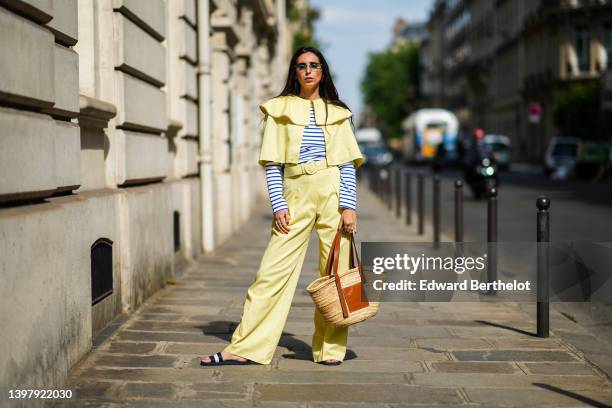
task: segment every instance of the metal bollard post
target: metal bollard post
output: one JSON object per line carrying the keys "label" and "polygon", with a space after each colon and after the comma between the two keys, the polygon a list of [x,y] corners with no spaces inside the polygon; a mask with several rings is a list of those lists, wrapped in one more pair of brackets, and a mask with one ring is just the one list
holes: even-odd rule
{"label": "metal bollard post", "polygon": [[[488,191],[487,216],[487,247],[488,257],[487,264],[488,282],[494,282],[497,278],[497,227],[498,223],[497,216],[497,189],[493,187]],[[497,291],[493,289],[490,289],[487,294],[495,295]]]}
{"label": "metal bollard post", "polygon": [[392,208],[392,199],[393,201],[392,192],[393,194],[392,187],[393,187],[392,182],[392,176],[394,167],[392,164],[388,164],[387,169],[388,173],[386,186],[387,188],[386,195],[387,207],[390,211]]}
{"label": "metal bollard post", "polygon": [[440,227],[441,221],[440,188],[440,178],[437,174],[433,178],[433,247],[436,249],[440,247]]}
{"label": "metal bollard post", "polygon": [[398,165],[396,169],[395,176],[395,193],[396,217],[399,218],[401,217],[401,184],[402,168],[404,168],[400,165]]}
{"label": "metal bollard post", "polygon": [[405,169],[405,191],[406,213],[406,224],[411,224],[412,219],[411,215],[412,211],[411,182],[412,176],[409,170]]}
{"label": "metal bollard post", "polygon": [[549,228],[549,214],[550,200],[545,196],[539,196],[536,201],[536,205],[538,209],[537,218],[537,337],[549,337],[549,262],[548,264],[550,235]]}
{"label": "metal bollard post", "polygon": [[381,166],[377,166],[376,169],[376,194],[378,199],[382,201],[382,194],[383,192],[382,185],[384,181],[383,176],[383,167]]}
{"label": "metal bollard post", "polygon": [[384,175],[385,170],[383,165],[382,164],[378,166],[378,172],[377,187],[376,185],[377,191],[377,195],[379,199],[379,200],[383,201],[385,199],[383,198],[384,192],[384,184],[385,180]]}
{"label": "metal bollard post", "polygon": [[456,180],[455,183],[455,241],[460,243],[463,242],[463,192],[462,188],[463,184],[462,180]]}
{"label": "metal bollard post", "polygon": [[421,171],[418,175],[417,184],[417,201],[418,223],[418,234],[423,236],[424,232],[424,175]]}

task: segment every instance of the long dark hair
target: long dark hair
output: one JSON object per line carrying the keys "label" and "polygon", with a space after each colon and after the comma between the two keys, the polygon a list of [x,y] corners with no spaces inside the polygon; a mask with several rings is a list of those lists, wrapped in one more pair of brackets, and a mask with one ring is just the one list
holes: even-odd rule
{"label": "long dark hair", "polygon": [[[312,52],[317,56],[321,64],[322,70],[322,76],[319,85],[319,94],[325,103],[326,115],[324,122],[327,126],[328,106],[329,103],[351,110],[344,102],[339,99],[338,93],[332,79],[328,65],[323,55],[317,48],[309,46],[299,47],[294,53],[289,65],[286,84],[281,92],[278,96],[294,95],[299,96],[301,88],[298,80],[296,76],[295,67],[299,56],[307,52]],[[350,120],[354,130],[353,117],[351,115]]]}

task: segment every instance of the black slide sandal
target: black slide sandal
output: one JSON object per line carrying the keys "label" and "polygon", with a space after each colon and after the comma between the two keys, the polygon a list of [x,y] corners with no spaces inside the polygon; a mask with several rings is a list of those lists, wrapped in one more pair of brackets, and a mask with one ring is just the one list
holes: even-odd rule
{"label": "black slide sandal", "polygon": [[250,360],[243,361],[231,360],[224,360],[220,351],[216,353],[209,356],[210,362],[206,362],[200,361],[200,365],[205,366],[210,366],[231,365],[248,365],[252,363]]}
{"label": "black slide sandal", "polygon": [[343,362],[342,361],[330,362],[325,361],[321,361],[316,363],[324,365],[329,365],[334,366],[339,365]]}

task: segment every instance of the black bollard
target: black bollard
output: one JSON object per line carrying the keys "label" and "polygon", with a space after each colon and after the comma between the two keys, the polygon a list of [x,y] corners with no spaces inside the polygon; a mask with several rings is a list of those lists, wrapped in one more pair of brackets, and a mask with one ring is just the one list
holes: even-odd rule
{"label": "black bollard", "polygon": [[463,184],[462,180],[456,180],[455,183],[455,241],[460,243],[463,242],[463,196],[463,192],[462,188]]}
{"label": "black bollard", "polygon": [[[497,218],[497,190],[495,187],[491,187],[488,191],[487,220],[487,246],[488,258],[487,263],[488,283],[497,280],[497,227],[498,223]],[[496,290],[492,289],[487,292],[492,295],[496,294]]]}
{"label": "black bollard", "polygon": [[412,211],[411,182],[412,176],[409,170],[406,167],[405,172],[405,186],[406,218],[406,224],[411,224],[412,219],[411,215]]}
{"label": "black bollard", "polygon": [[440,188],[440,178],[437,174],[433,178],[433,247],[436,249],[440,247],[440,227],[441,221]]}
{"label": "black bollard", "polygon": [[392,176],[394,167],[392,164],[388,164],[387,167],[387,181],[386,188],[387,186],[386,197],[387,207],[390,211],[392,208],[392,202],[393,198],[392,195],[393,191]]}
{"label": "black bollard", "polygon": [[538,209],[537,218],[537,337],[549,337],[549,270],[548,265],[550,233],[549,228],[550,219],[548,210],[550,206],[550,200],[545,196],[539,196],[536,201],[536,205]]}
{"label": "black bollard", "polygon": [[383,200],[384,186],[383,187],[384,180],[383,176],[384,168],[381,166],[377,166],[377,180],[376,185],[377,195],[378,199],[382,201]]}
{"label": "black bollard", "polygon": [[396,217],[399,218],[401,217],[401,197],[402,199],[401,190],[401,179],[403,166],[399,165],[396,167],[395,178],[395,198],[396,204],[395,202],[396,210]]}
{"label": "black bollard", "polygon": [[379,191],[379,196],[380,200],[384,203],[384,197],[386,190],[385,184],[386,182],[386,170],[384,166],[385,165],[381,165],[379,171],[380,176]]}
{"label": "black bollard", "polygon": [[417,184],[417,202],[418,224],[418,234],[423,236],[424,232],[424,175],[421,171],[418,175]]}

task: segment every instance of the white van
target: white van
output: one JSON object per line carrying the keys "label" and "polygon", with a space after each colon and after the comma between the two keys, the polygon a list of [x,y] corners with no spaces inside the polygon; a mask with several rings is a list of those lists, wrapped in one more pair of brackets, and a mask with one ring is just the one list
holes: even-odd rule
{"label": "white van", "polygon": [[430,161],[435,157],[439,146],[443,144],[445,152],[446,159],[455,159],[457,151],[457,136],[459,124],[457,117],[450,111],[443,109],[426,108],[428,109],[420,109],[414,112],[402,122],[402,128],[404,132],[402,139],[402,152],[405,159],[409,161]]}

